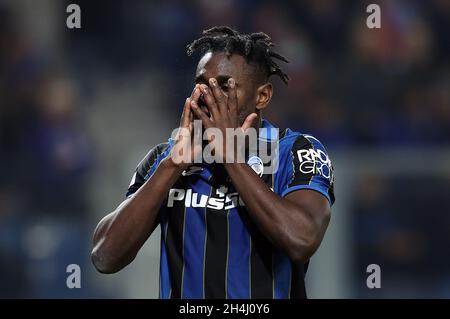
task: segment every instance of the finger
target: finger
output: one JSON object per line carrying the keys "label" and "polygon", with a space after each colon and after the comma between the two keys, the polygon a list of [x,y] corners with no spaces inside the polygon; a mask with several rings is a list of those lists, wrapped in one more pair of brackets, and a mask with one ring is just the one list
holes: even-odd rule
{"label": "finger", "polygon": [[200,86],[203,94],[204,99],[208,109],[211,114],[213,119],[217,120],[221,117],[214,97],[210,88],[206,85],[203,84]]}
{"label": "finger", "polygon": [[195,84],[195,85],[192,92],[190,96],[192,98],[193,95],[195,91],[198,86],[198,84]]}
{"label": "finger", "polygon": [[194,91],[193,91],[191,96],[191,100],[195,100],[197,103],[202,93],[200,90],[200,86],[197,84],[194,89]]}
{"label": "finger", "polygon": [[182,114],[180,123],[180,127],[188,127],[190,122],[191,114],[191,106],[190,108],[191,103],[191,99],[189,98],[187,98],[185,102]]}
{"label": "finger", "polygon": [[213,126],[213,124],[211,120],[206,114],[205,112],[201,110],[201,109],[195,101],[191,101],[191,107],[194,114],[198,116],[197,117],[201,119],[203,124],[205,128],[208,128]]}
{"label": "finger", "polygon": [[214,97],[219,110],[219,111],[222,115],[227,114],[228,110],[227,109],[227,98],[222,91],[222,90],[219,86],[217,80],[214,78],[210,78],[209,81],[213,96]]}
{"label": "finger", "polygon": [[194,114],[193,114],[191,106],[190,107],[190,113],[189,120],[190,124],[189,125],[193,124],[194,118]]}
{"label": "finger", "polygon": [[243,132],[245,132],[248,128],[252,127],[252,125],[254,121],[257,117],[257,114],[255,113],[250,113],[246,118],[241,128],[242,128]]}
{"label": "finger", "polygon": [[233,78],[229,78],[231,79],[228,79],[229,92],[228,97],[228,108],[232,116],[237,116],[238,113],[237,108],[237,93],[235,80]]}

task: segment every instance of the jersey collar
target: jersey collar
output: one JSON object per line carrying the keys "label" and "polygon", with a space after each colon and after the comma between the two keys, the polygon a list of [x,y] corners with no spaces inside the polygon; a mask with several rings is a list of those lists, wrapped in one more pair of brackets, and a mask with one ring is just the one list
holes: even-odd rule
{"label": "jersey collar", "polygon": [[277,141],[279,137],[279,129],[274,127],[270,122],[264,119],[262,119],[262,123],[259,132],[259,139],[272,142]]}

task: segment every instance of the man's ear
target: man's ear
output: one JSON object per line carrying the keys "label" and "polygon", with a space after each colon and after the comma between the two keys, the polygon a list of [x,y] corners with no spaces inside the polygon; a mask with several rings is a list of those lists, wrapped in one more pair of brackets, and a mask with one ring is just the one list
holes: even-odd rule
{"label": "man's ear", "polygon": [[257,110],[261,110],[268,106],[273,94],[273,87],[271,83],[267,82],[257,88],[256,104],[256,108]]}

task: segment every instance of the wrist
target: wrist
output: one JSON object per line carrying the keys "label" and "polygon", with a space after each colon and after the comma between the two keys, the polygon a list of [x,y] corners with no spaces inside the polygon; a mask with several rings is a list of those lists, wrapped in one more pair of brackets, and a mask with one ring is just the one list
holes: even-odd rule
{"label": "wrist", "polygon": [[233,162],[228,163],[224,162],[223,165],[225,169],[229,174],[231,172],[229,171],[234,171],[238,169],[243,165],[247,165],[245,163],[241,163]]}
{"label": "wrist", "polygon": [[182,175],[181,174],[185,168],[183,165],[175,163],[172,159],[170,155],[162,160],[160,165],[165,169],[167,170],[169,174],[180,175]]}

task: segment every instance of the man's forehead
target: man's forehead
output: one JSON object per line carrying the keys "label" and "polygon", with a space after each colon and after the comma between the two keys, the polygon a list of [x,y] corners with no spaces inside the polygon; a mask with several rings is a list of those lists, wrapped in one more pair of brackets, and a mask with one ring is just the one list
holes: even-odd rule
{"label": "man's forehead", "polygon": [[216,76],[220,75],[225,76],[231,76],[236,77],[240,74],[246,71],[246,64],[245,59],[241,56],[236,54],[229,56],[222,52],[208,52],[204,55],[203,55],[198,64],[196,72],[196,77],[205,76]]}

